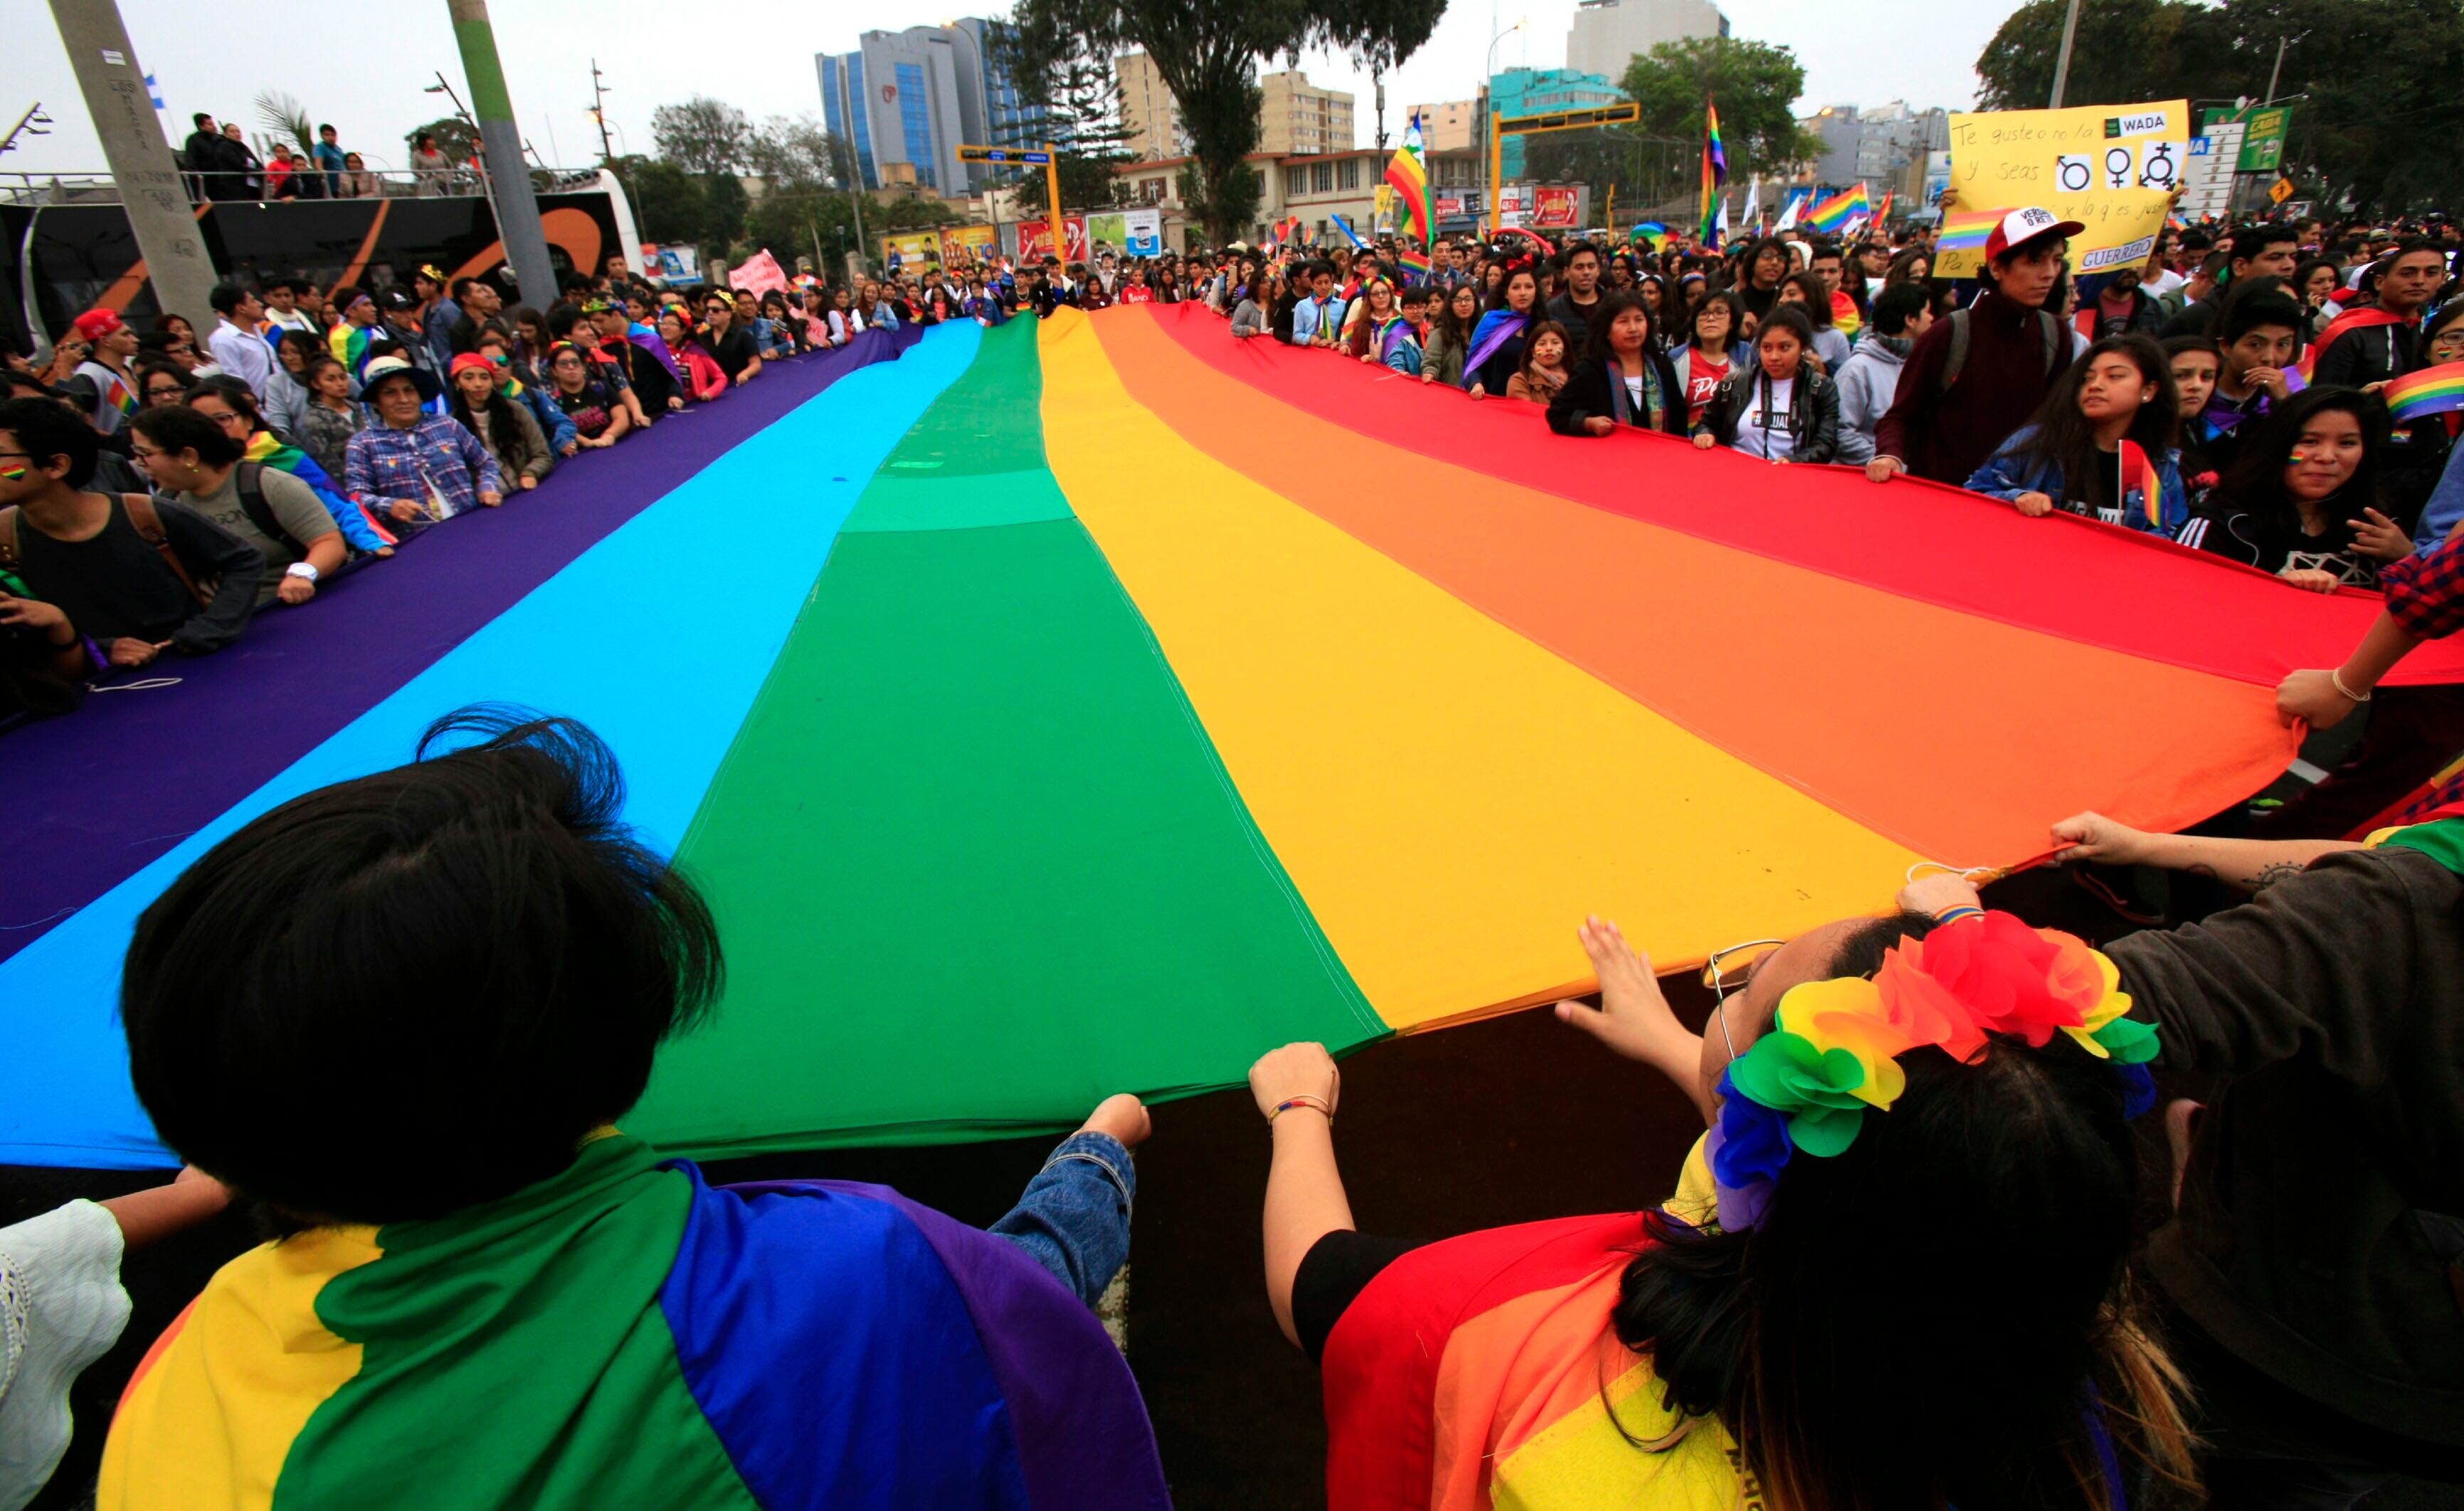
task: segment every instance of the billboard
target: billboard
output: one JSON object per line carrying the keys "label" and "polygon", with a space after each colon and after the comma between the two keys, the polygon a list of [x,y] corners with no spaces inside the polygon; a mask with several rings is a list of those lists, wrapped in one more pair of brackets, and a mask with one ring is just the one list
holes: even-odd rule
{"label": "billboard", "polygon": [[991,226],[971,225],[942,230],[939,233],[941,261],[948,264],[989,263],[998,256],[997,233]]}
{"label": "billboard", "polygon": [[938,233],[931,232],[885,234],[881,238],[882,257],[886,266],[894,271],[919,271],[924,265],[937,266],[940,259],[941,239]]}
{"label": "billboard", "polygon": [[1064,216],[1066,250],[1056,254],[1053,248],[1049,222],[1044,219],[1018,222],[1018,243],[1022,260],[1039,260],[1046,255],[1058,255],[1065,263],[1086,261],[1090,254],[1087,217]]}

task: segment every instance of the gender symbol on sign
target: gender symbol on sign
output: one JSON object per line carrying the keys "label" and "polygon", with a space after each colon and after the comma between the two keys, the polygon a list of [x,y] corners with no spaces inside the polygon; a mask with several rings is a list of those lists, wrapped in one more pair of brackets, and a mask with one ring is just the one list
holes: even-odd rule
{"label": "gender symbol on sign", "polygon": [[2142,143],[2139,181],[2140,187],[2169,191],[2179,182],[2179,165],[2172,153],[2174,144],[2167,142]]}
{"label": "gender symbol on sign", "polygon": [[2120,189],[2130,187],[2134,173],[2134,152],[2128,144],[2118,144],[2106,148],[2104,154],[2105,187],[2110,189]]}
{"label": "gender symbol on sign", "polygon": [[2076,155],[2059,155],[2057,160],[2057,188],[2064,193],[2085,192],[2093,187],[2094,179],[2092,165],[2087,157]]}

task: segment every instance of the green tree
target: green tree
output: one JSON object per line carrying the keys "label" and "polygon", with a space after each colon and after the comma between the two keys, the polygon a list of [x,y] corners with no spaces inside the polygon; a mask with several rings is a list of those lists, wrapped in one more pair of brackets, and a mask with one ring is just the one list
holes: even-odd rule
{"label": "green tree", "polygon": [[1111,59],[1080,48],[1059,66],[1051,90],[1049,119],[1055,140],[1065,150],[1056,169],[1064,211],[1090,211],[1111,206],[1125,197],[1112,167],[1133,157],[1123,148],[1127,135],[1120,122],[1118,79]]}
{"label": "green tree", "polygon": [[1189,217],[1211,230],[1221,228],[1217,236],[1221,242],[1235,239],[1255,221],[1265,186],[1261,172],[1245,162],[1238,165],[1210,197],[1199,173],[1185,166],[1178,174],[1178,190]]}
{"label": "green tree", "polygon": [[[2100,0],[2096,6],[2081,8],[2065,91],[2065,104],[2129,104],[2169,97],[2184,78],[2183,29],[2202,7],[2180,0]],[[2068,0],[2032,0],[2008,16],[1976,62],[1979,109],[2044,109],[2049,103]]]}
{"label": "green tree", "polygon": [[630,204],[640,235],[653,243],[696,242],[702,233],[706,209],[701,182],[673,164],[636,153],[612,158],[607,166],[615,173]]}
{"label": "green tree", "polygon": [[740,169],[753,133],[743,111],[712,98],[697,96],[682,103],[659,105],[652,113],[653,135],[659,156],[690,171],[703,175],[731,174]]}
{"label": "green tree", "polygon": [[1711,37],[1662,43],[1631,60],[1620,87],[1641,108],[1638,136],[1698,144],[1704,139],[1706,100],[1717,106],[1729,179],[1774,173],[1821,152],[1821,143],[1797,125],[1792,106],[1803,88],[1804,72],[1790,48],[1730,37]]}
{"label": "green tree", "polygon": [[830,187],[838,178],[837,167],[846,158],[839,142],[809,114],[793,118],[774,116],[747,134],[742,151],[743,167],[766,183],[799,189]]}
{"label": "green tree", "polygon": [[964,218],[941,198],[920,195],[894,198],[878,208],[878,224],[870,229],[892,233],[927,230],[958,224]]}
{"label": "green tree", "polygon": [[1230,240],[1243,223],[1227,215],[1240,200],[1232,183],[1259,141],[1257,61],[1320,46],[1342,51],[1362,68],[1388,73],[1425,42],[1444,7],[1422,0],[1020,0],[1001,50],[1011,78],[1030,103],[1049,103],[1067,59],[1085,54],[1108,58],[1131,47],[1145,51],[1178,101],[1199,170],[1200,192],[1192,202],[1208,207],[1202,221],[1213,240]]}
{"label": "green tree", "polygon": [[742,233],[749,207],[749,198],[740,181],[733,173],[715,173],[701,176],[700,181],[704,209],[698,241],[706,249],[729,249]]}

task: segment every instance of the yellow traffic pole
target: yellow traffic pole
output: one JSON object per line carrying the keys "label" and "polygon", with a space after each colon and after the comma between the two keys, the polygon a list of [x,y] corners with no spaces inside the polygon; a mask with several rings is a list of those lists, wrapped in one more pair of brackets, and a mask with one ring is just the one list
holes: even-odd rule
{"label": "yellow traffic pole", "polygon": [[1049,227],[1055,256],[1060,259],[1066,271],[1067,263],[1066,233],[1057,175],[1057,145],[1047,143],[1045,147],[1046,159],[1045,166],[1047,192]]}
{"label": "yellow traffic pole", "polygon": [[1488,195],[1489,236],[1493,239],[1503,228],[1499,199],[1502,186],[1502,138],[1496,127],[1503,118],[1492,108],[1489,137]]}

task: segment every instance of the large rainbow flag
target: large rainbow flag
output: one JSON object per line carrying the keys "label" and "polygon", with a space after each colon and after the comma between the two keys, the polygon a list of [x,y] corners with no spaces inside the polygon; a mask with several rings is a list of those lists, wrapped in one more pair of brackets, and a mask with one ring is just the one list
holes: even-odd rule
{"label": "large rainbow flag", "polygon": [[[1559,438],[1526,406],[1474,402],[1322,353],[1231,340],[1221,320],[1185,304],[870,335],[848,352],[801,361],[338,583],[308,611],[268,612],[231,651],[172,668],[182,687],[111,694],[0,741],[9,770],[46,774],[44,802],[0,805],[0,1163],[169,1165],[129,1091],[112,995],[134,917],[185,863],[248,818],[312,786],[401,762],[429,719],[478,699],[579,716],[611,742],[629,778],[628,818],[690,867],[715,901],[731,974],[715,1025],[668,1052],[627,1130],[682,1154],[967,1139],[1070,1125],[1105,1092],[1170,1095],[1235,1084],[1263,1048],[1309,1037],[1341,1048],[1499,1012],[1589,985],[1572,929],[1587,912],[1615,917],[1670,970],[1729,944],[1886,907],[1912,862],[2017,866],[2048,850],[2050,822],[2084,808],[2161,830],[2201,819],[2264,785],[2294,753],[2271,692],[2291,668],[2336,664],[2379,611],[2372,594],[2316,595],[2166,543],[2068,517],[2030,520],[1954,489],[1903,479],[1877,489],[1852,468],[1772,467],[1651,433]],[[2435,644],[2409,658],[2397,681],[2464,681],[2464,649]]]}

